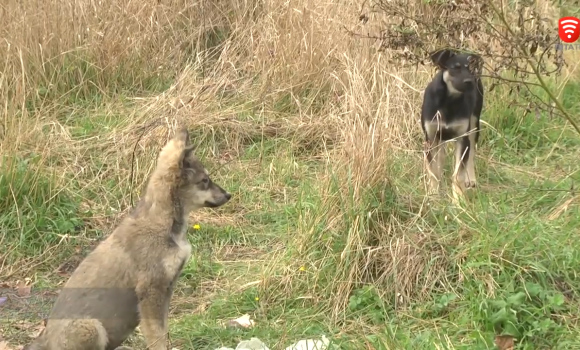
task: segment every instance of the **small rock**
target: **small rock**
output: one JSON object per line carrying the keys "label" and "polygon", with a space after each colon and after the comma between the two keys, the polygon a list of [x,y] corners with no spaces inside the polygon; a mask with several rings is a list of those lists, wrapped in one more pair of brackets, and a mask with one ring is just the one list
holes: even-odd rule
{"label": "small rock", "polygon": [[251,340],[245,340],[240,342],[237,346],[235,350],[270,350],[260,339],[253,337],[252,336]]}
{"label": "small rock", "polygon": [[321,340],[317,340],[309,339],[301,340],[294,344],[286,348],[285,350],[324,350],[328,348],[330,342],[326,336],[322,335]]}
{"label": "small rock", "polygon": [[255,321],[251,320],[249,313],[244,315],[234,320],[231,320],[226,323],[226,327],[230,327],[237,328],[235,327],[249,328],[253,327],[255,325]]}

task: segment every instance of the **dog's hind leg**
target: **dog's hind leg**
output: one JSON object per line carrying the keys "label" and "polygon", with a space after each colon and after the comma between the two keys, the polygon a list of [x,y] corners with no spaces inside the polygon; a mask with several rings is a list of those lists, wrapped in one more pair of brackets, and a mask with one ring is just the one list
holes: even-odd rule
{"label": "dog's hind leg", "polygon": [[[43,349],[52,350],[105,350],[108,342],[107,333],[100,321],[93,319],[82,319],[62,320],[50,319],[54,326],[50,329],[57,334],[53,335],[46,333],[47,340],[46,345]],[[38,349],[34,347],[29,349]]]}

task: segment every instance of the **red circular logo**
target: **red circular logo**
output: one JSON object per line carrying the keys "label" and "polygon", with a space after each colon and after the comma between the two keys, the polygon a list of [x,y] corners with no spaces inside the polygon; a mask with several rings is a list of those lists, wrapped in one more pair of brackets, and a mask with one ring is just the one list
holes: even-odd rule
{"label": "red circular logo", "polygon": [[559,19],[558,26],[558,34],[561,40],[566,43],[573,43],[579,39],[580,35],[580,20],[575,17],[564,17]]}

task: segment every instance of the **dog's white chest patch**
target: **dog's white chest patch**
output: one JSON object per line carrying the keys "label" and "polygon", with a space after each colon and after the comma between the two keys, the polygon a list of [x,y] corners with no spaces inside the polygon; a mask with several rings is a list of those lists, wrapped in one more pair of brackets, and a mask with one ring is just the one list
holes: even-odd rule
{"label": "dog's white chest patch", "polygon": [[186,237],[183,237],[182,239],[175,241],[178,245],[179,249],[179,253],[178,255],[183,257],[188,260],[191,255],[192,247]]}
{"label": "dog's white chest patch", "polygon": [[462,92],[458,90],[454,87],[450,76],[448,71],[444,71],[443,76],[443,80],[448,90],[448,94],[451,96],[458,96],[462,94]]}
{"label": "dog's white chest patch", "polygon": [[434,120],[425,122],[425,126],[427,134],[428,134],[429,138],[434,138],[438,130],[439,131],[451,131],[456,134],[462,134],[468,131],[469,124],[469,120],[460,120],[453,123],[446,123],[441,120],[441,118],[434,118]]}
{"label": "dog's white chest patch", "polygon": [[177,249],[173,251],[172,255],[166,257],[163,261],[163,265],[169,278],[173,278],[183,264],[188,261],[191,256],[192,249],[191,245],[185,236],[182,236],[175,239],[175,243],[177,244]]}

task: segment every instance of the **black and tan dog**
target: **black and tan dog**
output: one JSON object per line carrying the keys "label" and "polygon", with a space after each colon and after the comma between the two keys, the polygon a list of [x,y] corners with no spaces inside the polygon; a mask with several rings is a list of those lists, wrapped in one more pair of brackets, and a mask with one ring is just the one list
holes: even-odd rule
{"label": "black and tan dog", "polygon": [[446,49],[435,52],[431,56],[432,60],[440,69],[425,90],[421,115],[421,125],[425,135],[427,146],[426,157],[429,188],[429,193],[434,193],[438,191],[445,162],[444,142],[455,139],[455,168],[453,176],[453,191],[456,196],[465,190],[476,186],[476,178],[474,161],[476,145],[479,139],[480,117],[483,106],[483,86],[480,78],[475,76],[472,69],[473,64],[480,63],[481,59],[478,55],[458,53]]}
{"label": "black and tan dog", "polygon": [[174,285],[191,254],[192,248],[186,237],[189,213],[204,207],[219,207],[230,200],[231,195],[211,180],[204,166],[195,156],[186,130],[180,130],[164,147],[158,157],[157,166],[150,178],[144,195],[130,214],[122,220],[118,227],[86,257],[74,272],[60,293],[53,307],[44,330],[26,349],[33,350],[110,350],[131,349],[122,344],[139,324],[148,349],[167,350],[168,313]]}

